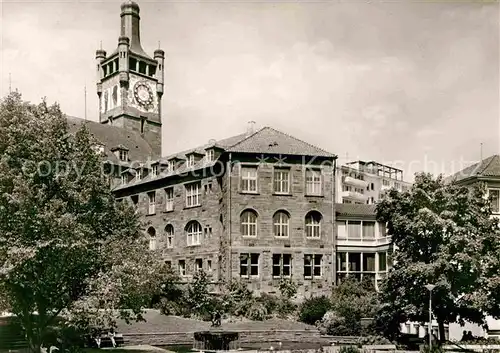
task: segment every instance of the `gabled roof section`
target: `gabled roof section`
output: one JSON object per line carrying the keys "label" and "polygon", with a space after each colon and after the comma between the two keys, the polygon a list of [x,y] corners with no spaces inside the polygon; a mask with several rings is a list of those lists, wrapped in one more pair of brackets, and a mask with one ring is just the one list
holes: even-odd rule
{"label": "gabled roof section", "polygon": [[500,155],[493,155],[487,158],[452,175],[445,180],[448,182],[459,182],[459,181],[475,177],[500,177]]}
{"label": "gabled roof section", "polygon": [[358,204],[348,204],[340,203],[335,205],[336,211],[337,216],[347,216],[354,217],[352,216],[369,217],[374,218],[376,215],[376,205]]}
{"label": "gabled roof section", "polygon": [[128,149],[128,153],[130,162],[147,160],[149,158],[158,158],[159,156],[154,156],[152,148],[146,140],[137,132],[129,131],[120,127],[103,124],[93,121],[86,120],[74,117],[67,116],[68,128],[70,132],[75,132],[84,125],[86,125],[90,132],[98,141],[100,143],[105,146],[105,154],[106,159],[113,163],[122,165],[127,163],[119,160],[111,150],[112,148],[120,145]]}
{"label": "gabled roof section", "polygon": [[232,152],[249,153],[267,153],[287,155],[316,156],[336,158],[335,155],[317,147],[284,133],[269,127],[264,127],[246,138],[230,147],[228,151]]}

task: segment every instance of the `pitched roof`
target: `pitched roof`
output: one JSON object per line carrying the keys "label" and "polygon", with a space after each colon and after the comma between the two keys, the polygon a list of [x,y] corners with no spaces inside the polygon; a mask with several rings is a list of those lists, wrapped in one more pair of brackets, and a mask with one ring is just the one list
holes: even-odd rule
{"label": "pitched roof", "polygon": [[340,203],[335,205],[336,209],[336,214],[339,216],[363,216],[376,217],[376,205],[358,204],[348,204]]}
{"label": "pitched roof", "polygon": [[246,138],[230,147],[228,151],[232,152],[251,153],[270,153],[274,154],[312,156],[335,157],[335,155],[296,138],[284,133],[269,127],[264,127]]}
{"label": "pitched roof", "polygon": [[149,144],[138,132],[130,131],[120,127],[103,124],[93,121],[86,120],[75,117],[67,116],[68,127],[71,132],[74,132],[84,125],[86,125],[90,132],[99,142],[105,146],[106,159],[117,164],[125,164],[119,160],[111,150],[120,146],[127,148],[130,161],[143,161],[149,158],[156,158],[159,156],[154,156],[152,148]]}
{"label": "pitched roof", "polygon": [[448,182],[456,182],[473,177],[477,177],[481,176],[488,177],[500,177],[500,155],[493,155],[489,157],[452,175],[445,180]]}

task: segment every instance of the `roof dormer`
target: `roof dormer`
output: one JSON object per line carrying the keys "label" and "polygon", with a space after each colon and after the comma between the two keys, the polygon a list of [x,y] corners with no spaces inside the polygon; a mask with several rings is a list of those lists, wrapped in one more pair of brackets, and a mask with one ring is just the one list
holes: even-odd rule
{"label": "roof dormer", "polygon": [[209,163],[213,162],[218,159],[220,155],[224,152],[224,148],[217,146],[215,143],[205,148],[205,163]]}
{"label": "roof dormer", "polygon": [[177,156],[173,156],[175,157],[172,157],[167,160],[168,164],[168,170],[169,172],[173,172],[177,170],[180,165],[186,160]]}
{"label": "roof dormer", "polygon": [[193,151],[186,154],[187,161],[186,164],[188,168],[194,167],[197,162],[201,160],[204,156],[204,154],[197,151]]}
{"label": "roof dormer", "polygon": [[129,160],[129,154],[128,156],[129,149],[121,144],[112,148],[111,147],[111,152],[113,152],[117,158],[121,161],[128,162]]}

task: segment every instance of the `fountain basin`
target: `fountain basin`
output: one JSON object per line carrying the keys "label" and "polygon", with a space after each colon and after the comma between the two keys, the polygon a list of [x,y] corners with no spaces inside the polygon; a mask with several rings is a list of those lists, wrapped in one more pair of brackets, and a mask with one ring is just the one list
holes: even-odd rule
{"label": "fountain basin", "polygon": [[220,330],[211,330],[209,331],[202,331],[194,333],[194,338],[193,349],[196,350],[205,352],[208,351],[231,351],[236,350],[240,348],[239,333]]}

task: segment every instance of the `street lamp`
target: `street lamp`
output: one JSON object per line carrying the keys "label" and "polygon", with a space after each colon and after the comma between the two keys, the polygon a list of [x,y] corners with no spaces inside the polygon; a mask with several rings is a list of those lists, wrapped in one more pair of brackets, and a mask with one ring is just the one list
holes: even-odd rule
{"label": "street lamp", "polygon": [[432,345],[432,291],[436,286],[433,284],[428,284],[424,286],[428,289],[429,293],[429,322],[428,326],[429,336],[429,352],[431,351]]}

